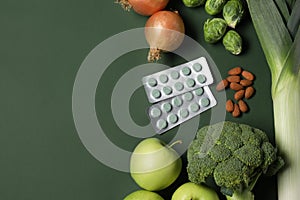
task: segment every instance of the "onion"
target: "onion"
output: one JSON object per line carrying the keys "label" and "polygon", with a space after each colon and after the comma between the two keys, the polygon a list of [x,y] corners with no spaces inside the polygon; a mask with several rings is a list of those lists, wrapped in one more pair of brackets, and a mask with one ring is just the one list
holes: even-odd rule
{"label": "onion", "polygon": [[169,51],[167,52],[173,51],[179,47],[183,41],[184,37],[185,29],[183,21],[178,12],[166,11],[159,11],[151,16],[147,21],[145,27],[145,34],[147,42],[150,46],[150,50],[148,56],[148,62],[152,62],[160,59],[160,52],[163,51]]}
{"label": "onion", "polygon": [[152,15],[152,14],[165,8],[169,1],[170,0],[117,0],[117,3],[121,4],[121,5],[125,10],[129,11],[131,7],[137,13],[141,15],[148,16]]}

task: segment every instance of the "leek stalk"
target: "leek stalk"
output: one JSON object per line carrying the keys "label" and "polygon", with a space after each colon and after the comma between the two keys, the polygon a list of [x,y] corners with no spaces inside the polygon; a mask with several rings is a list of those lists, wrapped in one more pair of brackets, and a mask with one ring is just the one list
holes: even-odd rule
{"label": "leek stalk", "polygon": [[281,153],[284,157],[286,162],[286,166],[278,176],[278,200],[298,200],[300,197],[300,192],[299,188],[300,182],[300,31],[299,24],[300,14],[299,10],[300,6],[300,0],[247,0],[248,7],[253,24],[271,72],[272,78],[272,94],[274,115],[275,135],[276,143]]}

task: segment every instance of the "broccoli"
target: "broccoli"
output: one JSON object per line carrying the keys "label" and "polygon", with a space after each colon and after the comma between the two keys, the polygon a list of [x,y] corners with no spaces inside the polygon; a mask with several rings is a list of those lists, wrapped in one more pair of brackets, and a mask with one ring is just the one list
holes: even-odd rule
{"label": "broccoli", "polygon": [[216,185],[220,187],[220,191],[225,195],[228,200],[254,200],[254,195],[252,191],[258,179],[262,174],[267,175],[273,175],[277,173],[280,168],[284,165],[283,159],[278,155],[277,150],[270,142],[266,133],[258,129],[252,127],[248,125],[226,121],[201,128],[198,132],[196,137],[189,146],[187,153],[187,157],[188,163],[187,167],[188,177],[190,181],[199,184],[207,182],[208,178],[213,178]]}

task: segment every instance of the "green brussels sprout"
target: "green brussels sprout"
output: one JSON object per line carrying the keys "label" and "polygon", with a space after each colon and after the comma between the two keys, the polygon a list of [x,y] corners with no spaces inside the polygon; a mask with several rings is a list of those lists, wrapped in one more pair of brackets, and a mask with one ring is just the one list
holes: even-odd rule
{"label": "green brussels sprout", "polygon": [[229,27],[235,28],[235,27],[241,20],[243,16],[244,12],[244,10],[242,2],[239,0],[230,0],[224,5],[223,12],[223,17],[227,23]]}
{"label": "green brussels sprout", "polygon": [[196,7],[202,5],[207,1],[205,0],[182,0],[185,6],[188,7]]}
{"label": "green brussels sprout", "polygon": [[211,19],[207,19],[205,23],[204,24],[204,38],[206,42],[210,43],[214,43],[221,39],[225,33],[226,32],[227,24],[224,19],[220,18],[215,18]]}
{"label": "green brussels sprout", "polygon": [[213,15],[215,15],[221,12],[224,6],[227,1],[228,0],[207,0],[205,4],[205,10],[208,14]]}
{"label": "green brussels sprout", "polygon": [[225,35],[223,39],[223,44],[226,50],[227,50],[231,53],[235,55],[237,55],[241,53],[242,49],[242,39],[240,35],[235,31],[233,30],[229,30]]}

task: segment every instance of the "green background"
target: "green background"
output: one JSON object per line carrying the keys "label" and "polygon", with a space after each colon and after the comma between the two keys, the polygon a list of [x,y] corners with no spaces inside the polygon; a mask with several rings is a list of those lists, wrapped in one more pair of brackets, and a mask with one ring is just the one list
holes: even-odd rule
{"label": "green background", "polygon": [[[72,89],[76,74],[83,60],[94,47],[109,37],[126,30],[143,27],[147,19],[132,12],[126,12],[111,0],[25,0],[0,0],[0,114],[0,200],[35,200],[39,199],[48,200],[52,199],[77,200],[121,199],[129,193],[139,188],[127,173],[117,171],[104,165],[95,159],[83,146],[77,134],[72,115]],[[270,90],[270,73],[248,14],[237,29],[244,39],[244,53],[239,56],[234,56],[225,51],[222,44],[209,45],[204,42],[202,32],[203,23],[209,17],[202,7],[196,8],[186,8],[180,0],[170,0],[169,9],[178,10],[184,20],[186,28],[186,34],[200,43],[209,53],[219,68],[221,75],[225,77],[228,69],[237,66],[241,66],[257,75],[255,81],[256,95],[248,101],[251,111],[234,120],[228,113],[225,119],[252,125],[269,133],[270,139],[274,142],[272,104]],[[147,49],[141,49],[122,56],[109,66],[99,84],[96,96],[96,107],[98,116],[109,139],[122,148],[130,151],[141,139],[128,136],[117,127],[112,117],[110,106],[110,96],[114,85],[124,73],[137,65],[146,63]],[[141,126],[149,123],[144,111],[149,105],[142,87],[134,93],[130,105],[130,110],[134,121]],[[276,179],[272,177],[259,181],[254,191],[257,200],[276,199]],[[170,199],[171,195],[178,186],[187,181],[185,170],[173,185],[159,193],[166,199]],[[171,66],[182,64],[183,60],[171,54],[165,54],[160,62]],[[210,112],[205,112],[201,118],[199,127],[209,123]],[[160,137],[167,142],[172,138],[172,131]],[[184,154],[182,161],[186,162]],[[232,93],[228,92],[230,98]]]}

